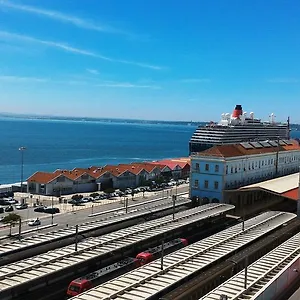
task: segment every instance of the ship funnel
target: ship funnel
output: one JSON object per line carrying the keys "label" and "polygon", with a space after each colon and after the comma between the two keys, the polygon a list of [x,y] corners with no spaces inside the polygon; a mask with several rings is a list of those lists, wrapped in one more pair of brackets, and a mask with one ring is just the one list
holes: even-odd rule
{"label": "ship funnel", "polygon": [[233,112],[232,117],[235,118],[241,118],[239,117],[243,114],[242,107],[241,105],[236,105],[236,106]]}

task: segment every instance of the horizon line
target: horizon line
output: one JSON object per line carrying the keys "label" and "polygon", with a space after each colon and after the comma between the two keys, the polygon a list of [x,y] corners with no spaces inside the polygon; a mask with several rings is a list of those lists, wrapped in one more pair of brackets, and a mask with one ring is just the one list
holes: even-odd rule
{"label": "horizon line", "polygon": [[0,117],[20,117],[26,119],[31,118],[29,117],[44,118],[49,118],[47,119],[56,118],[62,118],[69,119],[73,118],[75,119],[106,120],[125,120],[138,121],[159,122],[174,122],[178,123],[182,122],[187,123],[206,123],[209,121],[197,121],[189,120],[191,121],[183,120],[165,120],[145,119],[126,118],[110,117],[102,117],[82,116],[71,116],[57,115],[37,114],[18,113],[8,112],[4,112],[0,111]]}

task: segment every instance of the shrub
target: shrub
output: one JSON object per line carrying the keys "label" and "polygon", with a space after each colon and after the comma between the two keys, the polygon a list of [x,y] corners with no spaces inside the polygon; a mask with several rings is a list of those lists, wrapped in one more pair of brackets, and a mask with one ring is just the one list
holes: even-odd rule
{"label": "shrub", "polygon": [[99,196],[100,194],[96,192],[93,193],[92,194],[91,192],[90,197],[95,198]]}
{"label": "shrub", "polygon": [[73,200],[77,201],[82,199],[84,197],[81,195],[75,194],[77,195],[74,195],[70,198]]}
{"label": "shrub", "polygon": [[116,192],[115,191],[115,189],[113,188],[106,188],[108,189],[104,190],[104,193],[108,194]]}

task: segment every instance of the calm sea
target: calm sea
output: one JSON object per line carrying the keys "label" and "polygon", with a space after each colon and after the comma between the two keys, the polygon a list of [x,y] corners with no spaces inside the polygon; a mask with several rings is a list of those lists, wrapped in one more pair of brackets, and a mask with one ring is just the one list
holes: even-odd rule
{"label": "calm sea", "polygon": [[21,153],[17,150],[22,146],[26,147],[24,154],[24,180],[37,171],[53,171],[59,168],[71,169],[75,167],[87,167],[93,165],[101,166],[107,164],[129,163],[135,161],[154,160],[184,156],[188,156],[188,142],[196,126],[164,124],[149,124],[110,122],[100,122],[45,120],[38,120],[7,118],[0,118],[0,138],[1,142],[0,155],[0,183],[21,182]]}
{"label": "calm sea", "polygon": [[[93,165],[101,166],[107,164],[129,163],[135,161],[154,160],[184,156],[188,156],[188,142],[196,127],[194,126],[167,124],[149,124],[110,122],[99,122],[48,120],[38,120],[7,118],[0,118],[0,138],[1,142],[0,155],[0,184],[7,183],[20,182],[21,172],[21,153],[17,150],[22,146],[26,147],[24,154],[24,179],[28,177],[37,171],[53,171],[57,169],[71,169],[75,167],[87,167]],[[293,132],[294,137],[300,137],[300,132]]]}

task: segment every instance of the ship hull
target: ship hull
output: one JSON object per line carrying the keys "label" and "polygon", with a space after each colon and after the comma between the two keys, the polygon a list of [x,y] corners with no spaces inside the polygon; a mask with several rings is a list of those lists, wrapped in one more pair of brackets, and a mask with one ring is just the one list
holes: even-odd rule
{"label": "ship hull", "polygon": [[281,139],[289,139],[289,129],[288,125],[247,125],[225,126],[210,126],[198,127],[190,140],[189,145],[189,150],[190,154],[196,152],[200,152],[216,145],[229,144],[234,144],[243,142],[258,141],[274,140]]}

